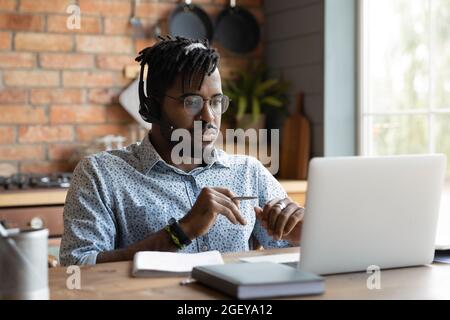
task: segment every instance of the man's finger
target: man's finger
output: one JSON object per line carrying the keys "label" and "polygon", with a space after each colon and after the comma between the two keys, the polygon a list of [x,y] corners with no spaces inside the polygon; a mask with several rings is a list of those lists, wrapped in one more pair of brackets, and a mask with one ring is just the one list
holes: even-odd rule
{"label": "man's finger", "polygon": [[280,199],[276,198],[266,203],[263,209],[263,215],[262,220],[267,220],[269,212],[273,205],[280,201]]}
{"label": "man's finger", "polygon": [[298,207],[296,204],[291,202],[286,208],[282,210],[280,214],[279,214],[275,223],[274,232],[274,238],[278,240],[280,240],[285,232],[285,228],[288,221],[297,209]]}
{"label": "man's finger", "polygon": [[232,191],[227,188],[219,187],[218,187],[211,188],[220,193],[229,198],[230,198],[230,201],[234,202],[235,204],[238,208],[240,207],[240,203],[239,200],[232,200],[232,198],[236,197],[236,196]]}
{"label": "man's finger", "polygon": [[220,204],[225,207],[228,208],[235,217],[238,222],[243,225],[246,225],[247,222],[241,214],[238,208],[233,201],[227,197],[219,193],[214,195],[213,194],[213,199]]}
{"label": "man's finger", "polygon": [[263,216],[263,209],[259,207],[254,207],[255,214],[257,219],[261,220]]}
{"label": "man's finger", "polygon": [[222,215],[228,218],[229,221],[235,225],[239,223],[232,211],[232,210],[225,206],[220,203],[216,203],[215,209],[217,210],[217,213]]}
{"label": "man's finger", "polygon": [[302,207],[300,207],[293,213],[287,222],[285,228],[285,235],[288,235],[296,226],[299,222],[303,220],[304,214],[304,208]]}
{"label": "man's finger", "polygon": [[269,211],[267,219],[267,227],[269,234],[269,235],[273,235],[275,227],[275,223],[278,217],[282,210],[280,206],[278,205],[274,205]]}
{"label": "man's finger", "polygon": [[236,206],[237,210],[239,210],[239,201],[230,199],[236,195],[229,190],[230,189],[217,187],[218,188],[211,188],[212,192],[217,196],[227,201],[235,206]]}

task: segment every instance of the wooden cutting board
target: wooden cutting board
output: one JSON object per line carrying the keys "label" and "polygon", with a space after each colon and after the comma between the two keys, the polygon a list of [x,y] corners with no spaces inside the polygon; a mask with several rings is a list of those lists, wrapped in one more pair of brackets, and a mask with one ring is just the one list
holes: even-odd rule
{"label": "wooden cutting board", "polygon": [[309,121],[304,114],[303,107],[304,94],[300,93],[297,97],[296,108],[295,113],[289,116],[283,127],[282,138],[282,143],[280,147],[281,152],[280,171],[280,179],[295,179],[304,180],[307,178],[308,164],[310,158],[311,136],[311,130]]}

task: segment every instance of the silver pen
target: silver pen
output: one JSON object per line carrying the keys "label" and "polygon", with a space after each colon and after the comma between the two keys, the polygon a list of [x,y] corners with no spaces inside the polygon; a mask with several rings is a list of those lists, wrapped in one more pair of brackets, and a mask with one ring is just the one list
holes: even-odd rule
{"label": "silver pen", "polygon": [[193,283],[197,282],[197,280],[190,277],[188,278],[187,278],[179,282],[179,284],[183,286]]}
{"label": "silver pen", "polygon": [[254,196],[236,196],[238,197],[233,197],[230,199],[234,201],[235,200],[243,201],[241,200],[251,200],[258,199],[258,197]]}

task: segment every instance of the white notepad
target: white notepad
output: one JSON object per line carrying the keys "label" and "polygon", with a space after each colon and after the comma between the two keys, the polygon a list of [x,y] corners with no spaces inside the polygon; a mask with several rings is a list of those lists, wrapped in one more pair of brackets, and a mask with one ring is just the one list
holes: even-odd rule
{"label": "white notepad", "polygon": [[300,253],[298,252],[296,253],[281,254],[265,255],[257,256],[240,258],[239,260],[245,262],[263,262],[284,263],[290,263],[297,262],[299,261]]}
{"label": "white notepad", "polygon": [[210,251],[199,253],[178,253],[155,251],[144,251],[135,253],[133,263],[132,276],[137,277],[172,276],[182,275],[184,276],[189,275],[194,267],[199,266],[223,264],[224,263],[221,255],[219,251]]}

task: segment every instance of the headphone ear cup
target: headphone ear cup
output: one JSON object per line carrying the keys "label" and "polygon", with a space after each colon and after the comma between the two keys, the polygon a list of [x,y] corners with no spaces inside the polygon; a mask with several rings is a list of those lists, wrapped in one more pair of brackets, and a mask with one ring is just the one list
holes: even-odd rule
{"label": "headphone ear cup", "polygon": [[142,79],[142,71],[141,73],[141,79],[139,83],[139,89],[138,87],[140,105],[139,106],[139,112],[144,121],[151,123],[159,121],[160,117],[160,104],[154,97],[150,96],[146,96],[144,92],[144,82]]}
{"label": "headphone ear cup", "polygon": [[139,112],[140,114],[146,122],[152,123],[157,122],[160,120],[160,105],[158,101],[152,97],[147,97],[142,100],[146,100],[142,103],[141,101]]}

